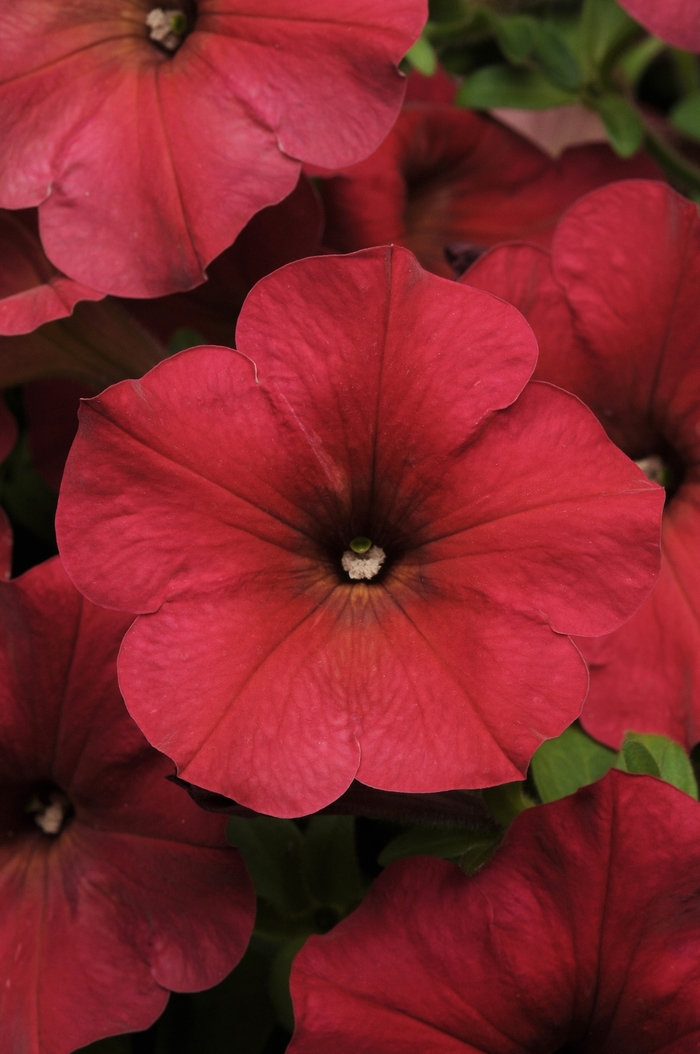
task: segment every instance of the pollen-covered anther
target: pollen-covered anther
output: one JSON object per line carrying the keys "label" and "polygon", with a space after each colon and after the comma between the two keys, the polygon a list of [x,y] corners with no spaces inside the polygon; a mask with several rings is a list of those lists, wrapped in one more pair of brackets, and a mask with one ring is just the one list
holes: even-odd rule
{"label": "pollen-covered anther", "polygon": [[374,544],[367,551],[359,553],[349,549],[344,552],[341,559],[341,564],[351,580],[370,580],[378,574],[386,558],[384,550]]}
{"label": "pollen-covered anther", "polygon": [[170,9],[154,8],[147,15],[145,20],[149,30],[149,38],[159,44],[167,50],[174,51],[181,45],[187,26],[185,14],[180,9]]}
{"label": "pollen-covered anther", "polygon": [[650,480],[663,486],[666,482],[667,471],[663,460],[657,455],[652,455],[638,460],[635,463]]}
{"label": "pollen-covered anther", "polygon": [[34,813],[34,821],[45,834],[50,835],[57,835],[61,831],[68,808],[68,803],[63,795],[53,794],[49,804]]}

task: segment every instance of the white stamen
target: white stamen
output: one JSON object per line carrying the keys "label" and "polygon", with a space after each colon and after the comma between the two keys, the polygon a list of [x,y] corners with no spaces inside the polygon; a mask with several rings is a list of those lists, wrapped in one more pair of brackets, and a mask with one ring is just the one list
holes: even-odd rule
{"label": "white stamen", "polygon": [[350,550],[344,551],[341,562],[343,568],[352,580],[370,580],[376,576],[385,560],[385,552],[380,547],[373,545],[368,551],[360,554]]}
{"label": "white stamen", "polygon": [[155,41],[168,50],[175,51],[182,42],[182,36],[175,32],[173,27],[184,18],[182,11],[175,9],[154,8],[147,15],[145,21],[150,30],[149,38]]}
{"label": "white stamen", "polygon": [[52,802],[40,811],[34,814],[34,821],[46,835],[55,835],[59,833],[62,827],[66,812],[66,808],[62,800],[56,796],[52,796]]}
{"label": "white stamen", "polygon": [[651,455],[651,456],[640,459],[635,462],[645,475],[652,481],[663,485],[665,474],[665,466],[663,460],[657,455]]}

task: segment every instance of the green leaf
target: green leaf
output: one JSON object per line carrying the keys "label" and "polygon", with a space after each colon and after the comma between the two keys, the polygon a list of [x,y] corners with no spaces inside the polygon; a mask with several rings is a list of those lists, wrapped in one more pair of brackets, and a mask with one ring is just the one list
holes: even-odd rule
{"label": "green leaf", "polygon": [[534,755],[531,762],[531,771],[539,796],[543,802],[550,802],[572,794],[581,787],[597,781],[615,764],[616,756],[614,751],[596,742],[577,726],[572,725],[556,738],[543,742]]}
{"label": "green leaf", "polygon": [[537,22],[534,47],[534,53],[542,69],[548,80],[561,89],[574,91],[582,86],[582,73],[577,59],[563,36],[552,24],[545,22]]}
{"label": "green leaf", "polygon": [[563,91],[549,81],[541,71],[515,68],[504,64],[483,67],[465,79],[457,94],[457,105],[478,109],[487,109],[505,107],[524,109],[542,109],[571,103],[577,101],[577,95]]}
{"label": "green leaf", "polygon": [[437,58],[434,50],[432,46],[426,38],[422,36],[416,42],[409,50],[406,55],[406,58],[412,67],[425,76],[431,76],[436,72],[437,66]]}
{"label": "green leaf", "polygon": [[631,773],[652,775],[662,779],[698,800],[698,786],[690,759],[680,745],[664,736],[629,732],[626,736],[616,767]]}
{"label": "green leaf", "polygon": [[526,62],[530,57],[534,49],[537,29],[537,23],[535,19],[529,16],[518,15],[498,19],[495,23],[495,33],[498,44],[505,58],[510,62],[516,65]]}
{"label": "green leaf", "polygon": [[632,40],[640,31],[639,27],[627,12],[623,10],[615,0],[584,0],[581,16],[581,40],[583,49],[591,71],[599,72],[609,64],[626,44]]}
{"label": "green leaf", "polygon": [[300,859],[302,875],[307,888],[316,904],[335,909],[340,915],[344,915],[358,905],[365,892],[365,885],[357,862],[354,832],[355,822],[352,816],[312,816],[304,835]]}
{"label": "green leaf", "polygon": [[205,338],[196,330],[186,327],[182,327],[177,329],[172,335],[168,343],[168,351],[170,355],[194,347],[207,344]]}
{"label": "green leaf", "polygon": [[636,85],[650,64],[666,47],[665,43],[656,37],[646,37],[640,43],[626,51],[619,61],[618,67],[622,72],[628,84],[632,87]]}
{"label": "green leaf", "polygon": [[[492,837],[491,832],[480,831],[450,827],[426,827],[412,830],[398,836],[388,843],[378,858],[378,863],[382,866],[386,866],[393,861],[401,858],[418,855],[430,855],[446,859],[458,860],[475,844],[480,844]],[[500,832],[496,837],[500,839]]]}
{"label": "green leaf", "polygon": [[294,1030],[294,1019],[292,1002],[289,990],[289,980],[293,959],[307,939],[308,935],[296,938],[281,947],[274,958],[269,972],[268,983],[268,992],[278,1020],[291,1034]]}
{"label": "green leaf", "polygon": [[227,827],[227,838],[243,855],[258,895],[269,903],[283,916],[287,917],[307,914],[313,906],[301,874],[300,861],[303,836],[298,827],[290,820],[261,816],[250,819],[230,816]]}
{"label": "green leaf", "polygon": [[630,157],[638,151],[644,139],[645,131],[641,117],[635,108],[622,96],[613,94],[606,94],[592,101],[604,124],[611,144],[617,153],[622,157]]}
{"label": "green leaf", "polygon": [[696,141],[700,141],[700,89],[689,94],[672,109],[669,115],[669,119],[675,128],[687,137]]}
{"label": "green leaf", "polygon": [[484,789],[482,793],[485,803],[497,822],[507,827],[514,818],[526,809],[536,804],[525,792],[523,782],[513,782]]}
{"label": "green leaf", "polygon": [[492,833],[487,835],[482,832],[482,837],[474,842],[462,855],[458,861],[459,866],[469,874],[473,874],[481,868],[491,857],[500,844],[502,833]]}

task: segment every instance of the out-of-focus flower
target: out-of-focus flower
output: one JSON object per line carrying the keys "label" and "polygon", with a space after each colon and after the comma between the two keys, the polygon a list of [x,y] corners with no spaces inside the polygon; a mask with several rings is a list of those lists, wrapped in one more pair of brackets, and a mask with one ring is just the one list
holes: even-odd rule
{"label": "out-of-focus flower", "polygon": [[240,856],[225,846],[222,819],[200,811],[182,791],[166,780],[172,764],[148,745],[126,711],[117,686],[116,655],[129,617],[94,607],[75,591],[57,558],[0,587],[0,887],[3,905],[0,947],[0,1051],[4,1054],[65,1054],[104,1036],[148,1027],[162,1011],[171,991],[193,991],[214,985],[235,965],[246,947],[254,916],[254,894]]}
{"label": "out-of-focus flower", "polygon": [[526,385],[537,359],[534,337],[519,313],[494,298],[426,273],[405,249],[379,248],[352,256],[311,258],[289,265],[257,284],[239,315],[237,351],[200,347],[169,359],[139,381],[119,384],[81,406],[81,424],[64,473],[57,522],[59,542],[70,576],[92,601],[142,615],[127,635],[120,655],[120,683],[130,711],[151,742],[175,759],[185,780],[259,810],[282,815],[309,813],[337,799],[354,778],[379,789],[422,792],[489,785],[520,778],[536,746],[577,717],[588,684],[584,664],[565,634],[600,634],[620,624],[646,597],[658,567],[658,523],[664,494],[609,442],[593,415],[571,396],[542,384]]}
{"label": "out-of-focus flower", "polygon": [[662,528],[662,566],[659,580],[649,599],[629,621],[610,636],[578,642],[591,668],[591,687],[581,720],[594,737],[618,749],[627,729],[667,735],[690,747],[700,739],[700,376],[700,320],[697,291],[700,286],[700,224],[696,206],[661,184],[635,180],[600,189],[576,204],[563,219],[554,238],[552,254],[530,246],[501,247],[490,252],[465,275],[464,281],[491,291],[518,306],[530,322],[541,344],[536,376],[574,392],[592,408],[614,442],[668,489]]}
{"label": "out-of-focus flower", "polygon": [[495,857],[478,873],[468,878],[455,864],[423,857],[395,863],[380,877],[358,910],[323,937],[311,937],[295,960],[291,982],[296,1028],[289,1054],[405,1054],[477,1052],[484,1054],[591,1050],[599,1054],[696,1054],[700,1040],[700,805],[680,791],[653,778],[613,772],[602,781],[558,802],[525,811],[512,825]]}
{"label": "out-of-focus flower", "polygon": [[468,110],[436,105],[407,107],[386,139],[371,157],[321,183],[327,218],[325,244],[344,253],[390,242],[410,247],[424,267],[447,278],[463,271],[486,248],[505,240],[522,239],[549,246],[558,218],[579,196],[603,184],[629,176],[660,177],[660,172],[645,155],[623,161],[605,144],[570,147],[556,160],[494,120]]}
{"label": "out-of-focus flower", "polygon": [[651,32],[677,47],[690,51],[700,51],[700,8],[696,0],[620,0],[620,5]]}
{"label": "out-of-focus flower", "polygon": [[0,208],[0,335],[15,335],[28,333],[46,322],[70,315],[78,300],[99,300],[105,295],[74,281],[62,274],[51,264],[43,250],[38,235],[36,210],[26,210],[15,214]]}
{"label": "out-of-focus flower", "polygon": [[366,156],[390,129],[401,104],[405,82],[395,66],[419,34],[426,15],[426,0],[348,0],[338,7],[321,0],[192,0],[168,9],[150,8],[148,0],[21,0],[4,0],[2,50],[0,54],[0,206],[15,209],[39,205],[41,241],[52,264],[78,282],[121,296],[152,297],[190,288],[205,280],[204,267],[228,246],[255,212],[284,198],[296,185],[302,161],[330,168],[344,167]]}

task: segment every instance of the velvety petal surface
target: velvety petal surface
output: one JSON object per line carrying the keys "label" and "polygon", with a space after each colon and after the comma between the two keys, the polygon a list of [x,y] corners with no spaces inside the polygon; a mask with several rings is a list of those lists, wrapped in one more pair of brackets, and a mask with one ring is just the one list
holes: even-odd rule
{"label": "velvety petal surface", "polygon": [[697,355],[700,338],[696,292],[700,278],[700,224],[695,206],[664,186],[640,181],[605,188],[583,199],[563,218],[555,237],[552,256],[531,246],[508,246],[491,251],[466,274],[465,281],[503,297],[525,313],[541,344],[536,374],[575,392],[595,411],[612,439],[632,457],[662,456],[678,477],[663,517],[661,574],[656,588],[641,610],[611,637],[579,642],[592,674],[591,687],[582,722],[593,735],[618,749],[628,729],[668,735],[691,747],[700,739],[700,686],[697,657],[700,652],[700,580],[695,552],[700,542],[700,366]]}
{"label": "velvety petal surface", "polygon": [[327,216],[325,243],[345,253],[385,242],[395,242],[410,247],[425,268],[448,278],[454,274],[444,250],[457,257],[466,252],[475,254],[503,240],[524,239],[548,246],[561,213],[581,195],[602,184],[629,176],[657,176],[659,170],[647,157],[619,160],[607,145],[588,145],[567,149],[556,161],[499,122],[468,110],[439,105],[406,107],[386,139],[371,157],[321,184]]}
{"label": "velvety petal surface", "polygon": [[621,5],[637,20],[654,34],[677,47],[689,51],[700,51],[700,11],[695,0],[627,0],[622,0]]}
{"label": "velvety petal surface", "polygon": [[[575,399],[546,385],[531,385],[514,405],[534,366],[535,342],[519,314],[499,300],[425,273],[407,250],[387,248],[343,258],[312,258],[288,266],[258,284],[244,305],[238,324],[238,351],[202,347],[171,358],[140,381],[121,384],[82,405],[80,429],[67,464],[58,513],[59,543],[70,575],[92,601],[143,615],[126,637],[120,659],[120,682],[132,714],[152,743],[175,759],[184,779],[263,811],[286,815],[314,811],[340,796],[354,777],[382,789],[415,792],[488,785],[519,777],[541,739],[557,733],[577,715],[587,687],[584,666],[563,633],[603,633],[617,625],[645,598],[658,564],[658,519],[663,493],[610,444],[592,415]],[[340,556],[357,534],[370,537],[387,552],[388,572],[376,583],[352,584],[340,569]]]}
{"label": "velvety petal surface", "polygon": [[194,26],[173,55],[149,41],[145,19],[150,7],[139,0],[83,0],[67,7],[53,0],[30,0],[7,14],[0,71],[0,204],[12,208],[40,205],[41,240],[52,263],[75,280],[121,296],[153,297],[196,286],[206,278],[204,267],[228,246],[255,212],[284,198],[296,185],[302,160],[336,169],[368,154],[388,131],[401,104],[404,85],[396,65],[419,34],[426,15],[425,0],[389,0],[379,7],[364,0],[351,0],[336,12],[321,0],[200,0]]}
{"label": "velvety petal surface", "polygon": [[[173,765],[149,746],[125,710],[116,682],[116,653],[130,617],[94,607],[76,592],[57,558],[2,586],[0,597],[0,886],[6,910],[0,923],[0,1012],[3,1023],[0,1050],[9,1054],[66,1054],[106,1035],[147,1027],[163,1010],[169,990],[192,991],[215,984],[233,967],[245,949],[254,913],[254,897],[240,857],[226,849],[222,822],[198,809],[182,791],[165,780]],[[58,834],[45,834],[24,808],[47,785],[61,789],[75,811]]]}
{"label": "velvety petal surface", "polygon": [[616,771],[570,798],[527,811],[515,820],[496,856],[477,874],[468,878],[456,865],[424,857],[395,863],[382,874],[359,909],[324,937],[311,937],[295,960],[291,983],[297,1029],[289,1050],[295,1054],[410,1054],[427,1051],[441,1054],[541,1054],[568,1049],[608,1054],[692,1054],[700,1041],[700,898],[696,881],[700,857],[700,807],[689,796],[650,777],[633,777]]}

